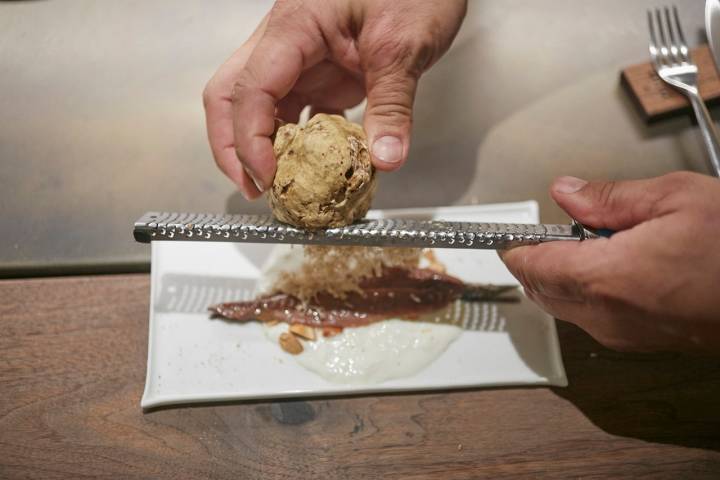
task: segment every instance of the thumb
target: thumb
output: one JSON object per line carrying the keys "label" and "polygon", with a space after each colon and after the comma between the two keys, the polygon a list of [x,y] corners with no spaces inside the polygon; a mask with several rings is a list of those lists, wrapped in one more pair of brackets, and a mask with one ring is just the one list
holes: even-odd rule
{"label": "thumb", "polygon": [[559,177],[551,187],[551,194],[556,203],[572,217],[582,223],[595,228],[606,228],[616,230],[628,229],[638,224],[663,214],[664,200],[683,182],[678,179],[684,174],[672,174],[652,179],[625,181],[600,181],[590,182],[574,177]]}
{"label": "thumb", "polygon": [[377,72],[370,71],[366,74],[367,96],[367,104],[364,119],[364,127],[368,137],[373,164],[380,170],[390,171],[399,168],[406,160],[409,148],[413,104],[418,80],[418,76],[398,65],[393,71]]}

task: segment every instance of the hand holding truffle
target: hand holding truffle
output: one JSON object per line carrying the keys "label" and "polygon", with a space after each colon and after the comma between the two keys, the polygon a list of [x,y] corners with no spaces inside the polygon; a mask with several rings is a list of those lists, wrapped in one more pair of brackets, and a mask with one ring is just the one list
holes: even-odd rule
{"label": "hand holding truffle", "polygon": [[209,82],[203,95],[209,140],[217,166],[235,182],[245,197],[254,198],[272,185],[277,166],[271,138],[276,130],[275,116],[295,124],[303,108],[310,104],[314,112],[337,113],[358,104],[366,97],[368,101],[364,122],[372,164],[380,170],[394,170],[401,166],[408,155],[413,102],[419,77],[447,50],[458,30],[465,12],[466,0],[439,2],[432,0],[339,0],[331,2],[316,1],[278,0],[246,43],[225,62]]}

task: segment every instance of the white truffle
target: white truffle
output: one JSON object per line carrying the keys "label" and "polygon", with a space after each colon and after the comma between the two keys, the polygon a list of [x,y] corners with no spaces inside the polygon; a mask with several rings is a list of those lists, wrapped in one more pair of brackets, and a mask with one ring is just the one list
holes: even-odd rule
{"label": "white truffle", "polygon": [[365,134],[361,126],[353,123],[338,115],[317,114],[304,126],[286,124],[279,128],[274,143],[274,151],[277,161],[277,171],[268,196],[273,213],[278,220],[302,228],[319,228],[344,226],[364,217],[370,207],[376,185],[375,170],[371,162]]}

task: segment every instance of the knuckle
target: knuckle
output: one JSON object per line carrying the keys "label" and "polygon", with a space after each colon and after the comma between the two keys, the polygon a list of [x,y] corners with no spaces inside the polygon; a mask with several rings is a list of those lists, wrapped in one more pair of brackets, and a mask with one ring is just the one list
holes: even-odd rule
{"label": "knuckle", "polygon": [[242,101],[254,95],[257,95],[260,91],[257,86],[261,83],[260,80],[261,76],[251,64],[246,64],[238,73],[232,86],[230,93],[230,97],[233,103]]}
{"label": "knuckle", "polygon": [[674,210],[683,206],[687,206],[688,202],[692,203],[701,189],[700,184],[701,177],[698,173],[684,172],[673,172],[660,177],[653,202],[653,211],[657,213],[665,212]]}
{"label": "knuckle", "polygon": [[408,55],[406,58],[406,66],[410,72],[418,76],[424,72],[431,64],[435,56],[435,53],[438,49],[436,44],[433,40],[433,35],[425,35],[415,37],[408,42],[407,49]]}
{"label": "knuckle", "polygon": [[241,100],[245,88],[243,83],[240,79],[233,84],[231,91],[231,98],[233,102],[237,102]]}
{"label": "knuckle", "polygon": [[394,71],[403,70],[403,66],[407,62],[411,55],[411,50],[407,44],[390,35],[381,35],[370,41],[367,47],[367,55],[363,56],[368,70],[377,71],[380,75],[384,75]]}
{"label": "knuckle", "polygon": [[669,193],[676,191],[679,189],[686,189],[695,184],[698,178],[697,174],[685,171],[680,171],[678,172],[672,172],[661,177],[663,181],[663,185]]}
{"label": "knuckle", "polygon": [[673,172],[660,177],[660,180],[657,192],[657,201],[670,200],[676,198],[678,194],[683,195],[694,191],[694,187],[698,182],[698,175],[688,172]]}
{"label": "knuckle", "polygon": [[385,101],[381,99],[373,105],[369,112],[374,118],[396,123],[401,123],[409,127],[411,123],[412,108],[405,103],[391,99]]}
{"label": "knuckle", "polygon": [[[364,57],[367,63],[366,67],[382,74],[398,71],[413,76],[419,77],[432,63],[436,55],[438,47],[431,33],[426,33],[404,37],[391,33],[392,29],[376,28],[367,46],[367,53]],[[391,30],[381,35],[381,30]]]}

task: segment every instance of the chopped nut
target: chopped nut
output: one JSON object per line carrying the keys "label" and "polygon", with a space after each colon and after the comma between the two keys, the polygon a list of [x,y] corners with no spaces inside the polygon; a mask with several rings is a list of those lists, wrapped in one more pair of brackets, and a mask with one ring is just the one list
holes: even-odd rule
{"label": "chopped nut", "polygon": [[428,268],[435,271],[439,273],[446,274],[447,272],[445,265],[438,260],[433,250],[428,249],[423,252],[423,256],[429,263]]}
{"label": "chopped nut", "polygon": [[327,327],[323,327],[322,332],[324,337],[328,338],[333,337],[343,332],[343,328],[341,327],[325,326]]}
{"label": "chopped nut", "polygon": [[256,318],[260,321],[265,323],[266,325],[271,326],[275,325],[280,322],[275,316],[271,310],[263,310],[258,314],[256,314]]}
{"label": "chopped nut", "polygon": [[290,326],[289,331],[294,334],[308,340],[315,340],[316,337],[314,328],[301,324],[294,324]]}
{"label": "chopped nut", "polygon": [[279,343],[282,349],[288,353],[295,355],[299,354],[303,351],[303,347],[297,338],[292,334],[286,332],[281,334],[279,338]]}

